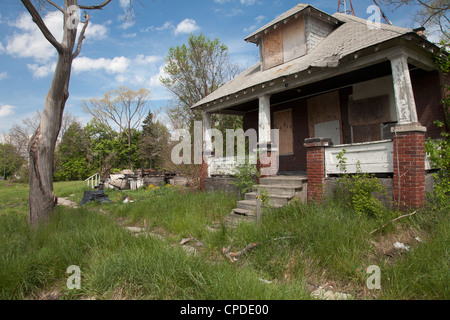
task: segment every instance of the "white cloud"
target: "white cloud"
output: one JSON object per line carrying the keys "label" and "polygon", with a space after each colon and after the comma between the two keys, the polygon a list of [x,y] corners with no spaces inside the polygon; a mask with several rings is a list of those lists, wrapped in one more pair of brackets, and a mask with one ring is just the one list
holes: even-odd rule
{"label": "white cloud", "polygon": [[191,33],[196,31],[200,29],[200,27],[198,26],[196,21],[192,19],[185,19],[176,26],[175,33],[176,35],[184,33]]}
{"label": "white cloud", "polygon": [[73,62],[73,70],[76,75],[82,72],[101,70],[105,71],[110,74],[115,74],[122,73],[126,72],[130,64],[130,59],[123,57],[116,57],[112,59],[101,58],[97,59],[93,59],[86,57],[82,57],[76,58]]}
{"label": "white cloud", "polygon": [[53,73],[56,67],[56,63],[48,63],[43,65],[33,64],[27,64],[27,66],[28,70],[32,73],[34,78],[39,79],[44,78]]}
{"label": "white cloud", "polygon": [[4,72],[0,73],[0,80],[2,80],[6,78],[7,78],[8,74],[7,72]]}
{"label": "white cloud", "polygon": [[[56,51],[51,44],[47,41],[33,21],[28,13],[22,13],[16,20],[9,24],[19,30],[6,39],[6,44],[5,51],[12,56],[22,58],[30,58],[41,64],[47,63],[56,57]],[[61,41],[63,37],[63,17],[62,13],[58,11],[46,13],[43,19],[48,28],[57,40]],[[109,29],[102,25],[94,24],[90,23],[86,31],[86,36],[88,40],[96,40],[105,38]],[[81,31],[82,24],[77,28]]]}
{"label": "white cloud", "polygon": [[244,32],[251,32],[257,29],[261,26],[262,26],[263,22],[266,18],[265,16],[261,15],[254,19],[255,23],[251,26],[247,28],[244,29]]}
{"label": "white cloud", "polygon": [[253,5],[258,2],[255,0],[240,0],[241,4],[246,5],[248,6]]}
{"label": "white cloud", "polygon": [[159,27],[151,26],[146,28],[140,31],[146,32],[153,31],[163,31],[169,29],[175,29],[175,27],[172,22],[168,22],[170,21],[166,22],[161,26]]}
{"label": "white cloud", "polygon": [[10,105],[0,105],[0,118],[2,117],[6,117],[6,116],[14,114],[14,111],[15,107]]}
{"label": "white cloud", "polygon": [[135,60],[135,63],[140,64],[153,64],[161,60],[163,58],[160,56],[145,56],[141,54],[142,55],[138,55]]}
{"label": "white cloud", "polygon": [[5,50],[5,49],[2,43],[0,41],[0,53],[4,52]]}

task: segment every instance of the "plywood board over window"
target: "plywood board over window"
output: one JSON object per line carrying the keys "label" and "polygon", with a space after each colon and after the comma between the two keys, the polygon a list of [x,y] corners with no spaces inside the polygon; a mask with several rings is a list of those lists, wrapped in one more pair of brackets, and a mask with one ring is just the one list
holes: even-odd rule
{"label": "plywood board over window", "polygon": [[283,48],[284,62],[287,62],[302,56],[306,54],[306,38],[304,18],[305,17],[301,16],[296,19],[292,20],[287,24],[283,28]]}
{"label": "plywood board over window", "polygon": [[266,70],[279,65],[283,63],[283,44],[281,28],[276,28],[278,29],[273,29],[264,35],[263,42],[263,54],[264,70]]}
{"label": "plywood board over window", "polygon": [[324,126],[329,125],[333,125],[333,129],[338,128],[339,132],[335,139],[334,144],[342,144],[342,124],[340,106],[339,90],[330,92],[307,99],[308,111],[308,120],[310,137],[318,137],[322,132],[315,132],[315,128],[319,128],[319,130],[323,131]]}
{"label": "plywood board over window", "polygon": [[349,120],[349,124],[352,128],[352,142],[355,143],[377,141],[381,139],[381,126],[382,124],[390,121],[390,112],[389,95],[384,95],[380,96],[356,100],[349,99],[349,110],[348,114]]}
{"label": "plywood board over window", "polygon": [[292,115],[292,109],[282,111],[274,112],[273,116],[274,124],[274,129],[279,129],[279,154],[282,155],[292,154],[294,152],[293,147],[293,138]]}

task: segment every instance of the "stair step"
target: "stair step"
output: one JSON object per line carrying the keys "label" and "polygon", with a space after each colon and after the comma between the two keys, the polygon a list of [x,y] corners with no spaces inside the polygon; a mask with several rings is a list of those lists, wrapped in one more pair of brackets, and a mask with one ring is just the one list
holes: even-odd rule
{"label": "stair step", "polygon": [[237,208],[232,210],[232,213],[242,217],[255,218],[256,220],[256,213],[254,211],[243,209]]}
{"label": "stair step", "polygon": [[234,209],[233,212],[227,216],[224,220],[224,223],[229,226],[235,226],[239,224],[241,222],[256,222],[256,216],[247,216],[234,213]]}
{"label": "stair step", "polygon": [[267,185],[262,184],[258,185],[253,186],[255,189],[259,189],[263,188],[264,189],[272,195],[283,196],[289,196],[293,197],[295,196],[297,192],[299,192],[303,189],[303,185],[294,185],[290,186],[278,185]]}
{"label": "stair step", "polygon": [[[239,209],[243,209],[249,211],[256,212],[256,200],[242,200],[237,202],[237,208]],[[283,205],[275,204],[271,204],[270,206],[274,208],[278,208],[283,207]]]}
{"label": "stair step", "polygon": [[296,186],[301,185],[308,180],[306,176],[277,176],[273,177],[269,177],[261,178],[259,179],[259,183],[263,185],[275,185],[292,186]]}
{"label": "stair step", "polygon": [[[270,199],[269,203],[272,204],[281,205],[285,205],[289,204],[289,201],[294,197],[289,195],[284,195],[270,194]],[[256,192],[252,192],[250,193],[246,193],[245,196],[245,200],[251,200],[255,201],[256,199]]]}

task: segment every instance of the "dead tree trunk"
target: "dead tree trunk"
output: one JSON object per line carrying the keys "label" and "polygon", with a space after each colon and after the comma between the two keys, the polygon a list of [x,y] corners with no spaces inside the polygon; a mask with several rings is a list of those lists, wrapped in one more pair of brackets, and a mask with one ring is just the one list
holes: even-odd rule
{"label": "dead tree trunk", "polygon": [[29,221],[32,226],[48,220],[51,210],[56,206],[57,200],[53,192],[53,164],[56,141],[60,128],[65,104],[69,96],[68,88],[71,70],[71,52],[67,51],[59,55],[54,77],[49,91],[46,98],[39,127],[31,139],[28,150],[30,157],[30,172],[29,181],[30,185],[29,202]]}
{"label": "dead tree trunk", "polygon": [[[51,211],[58,203],[53,191],[53,165],[56,142],[62,123],[62,117],[66,102],[69,96],[69,84],[73,59],[77,57],[80,52],[85,35],[86,29],[89,23],[89,15],[85,13],[85,22],[80,21],[79,9],[91,10],[96,9],[101,9],[112,0],[107,0],[100,5],[92,6],[78,6],[78,0],[64,0],[64,9],[51,1],[46,1],[63,13],[64,25],[64,33],[62,42],[58,42],[48,28],[31,0],[21,0],[23,4],[42,33],[58,52],[58,60],[51,85],[45,101],[40,124],[29,143],[28,150],[30,157],[30,172],[29,181],[30,185],[29,202],[29,223],[33,226],[49,220]],[[84,24],[77,42],[77,27],[80,22]]]}

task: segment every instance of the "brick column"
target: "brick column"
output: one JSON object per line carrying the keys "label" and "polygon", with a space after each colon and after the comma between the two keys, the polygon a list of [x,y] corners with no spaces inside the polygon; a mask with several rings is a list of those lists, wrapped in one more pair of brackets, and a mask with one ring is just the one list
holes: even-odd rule
{"label": "brick column", "polygon": [[323,200],[324,190],[325,166],[325,147],[333,145],[331,138],[307,138],[304,142],[304,146],[307,150],[307,166],[308,186],[308,190],[307,195],[308,201],[316,201],[320,202]]}
{"label": "brick column", "polygon": [[399,125],[391,129],[394,133],[393,143],[394,151],[394,185],[393,192],[395,205],[402,211],[421,208],[425,206],[426,195],[425,182],[425,136],[426,128],[416,123]]}

